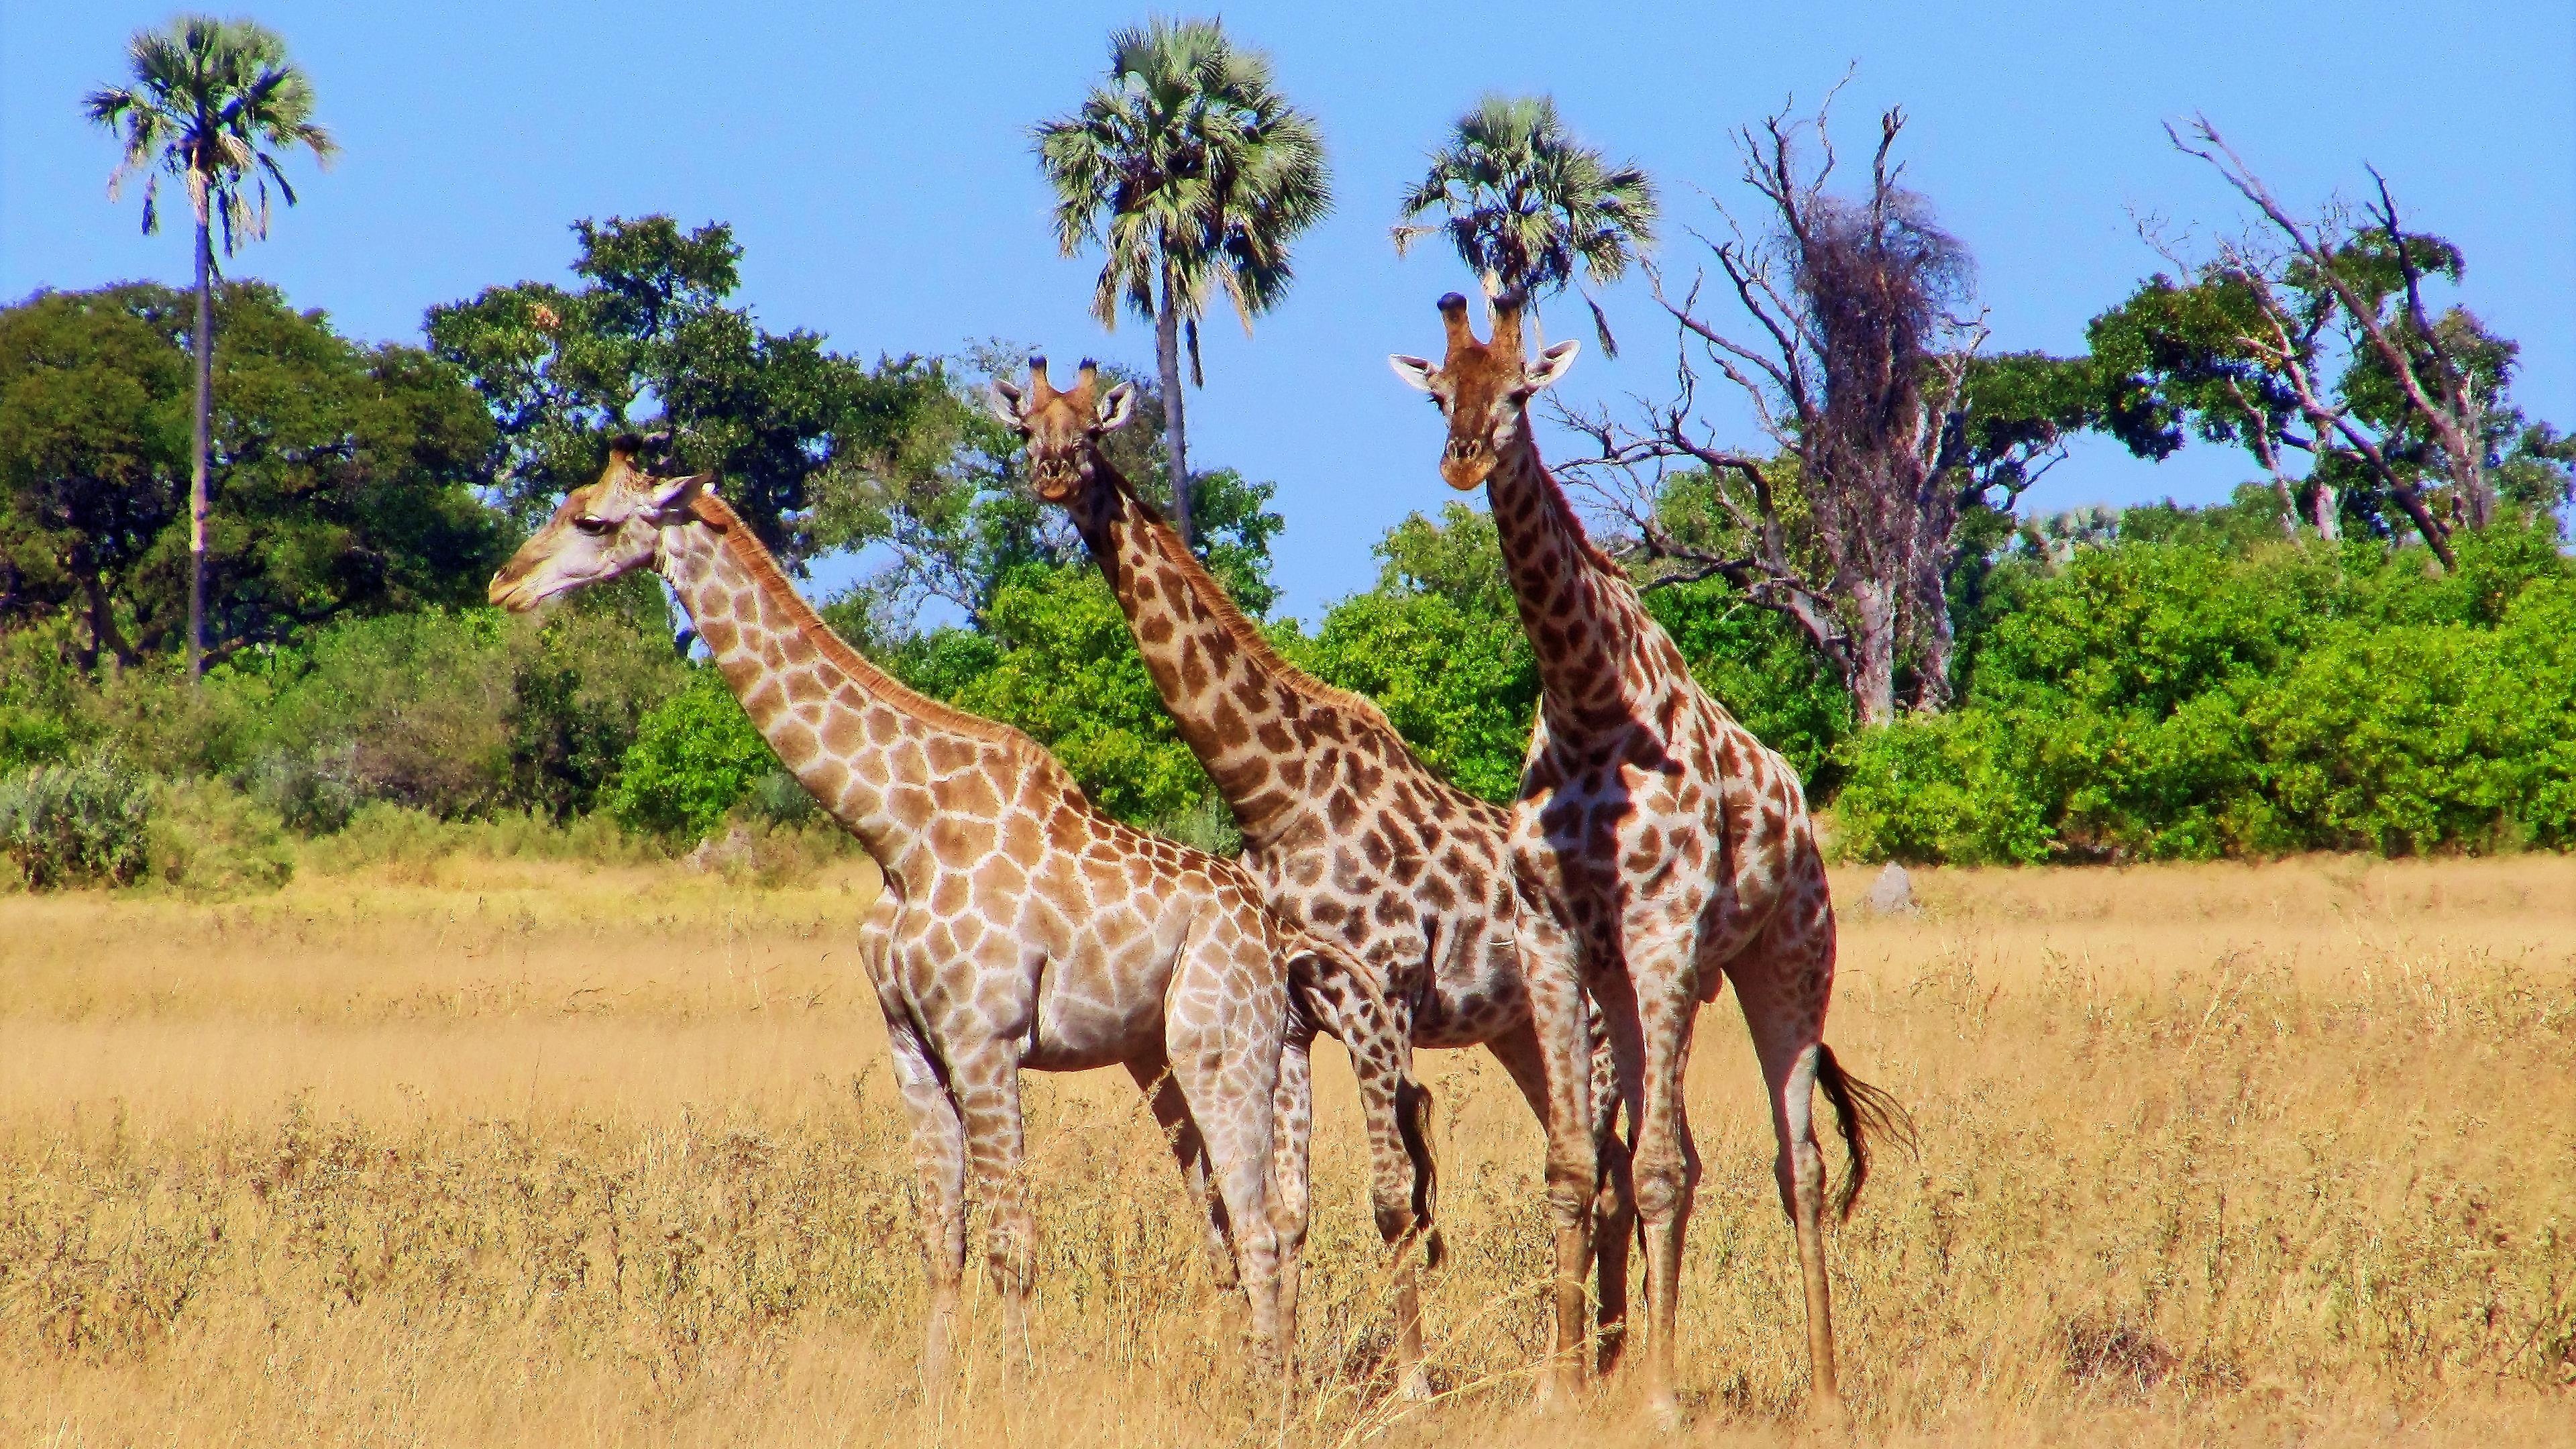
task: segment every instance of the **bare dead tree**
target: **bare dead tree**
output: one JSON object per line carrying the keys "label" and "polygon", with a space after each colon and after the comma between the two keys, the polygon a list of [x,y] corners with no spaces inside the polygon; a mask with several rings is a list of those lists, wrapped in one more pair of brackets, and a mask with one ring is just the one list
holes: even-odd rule
{"label": "bare dead tree", "polygon": [[[2396,503],[2445,567],[2454,563],[2450,524],[2430,502],[2420,481],[2429,474],[2452,487],[2455,510],[2475,529],[2493,517],[2495,494],[2488,472],[2490,423],[2503,372],[2494,341],[2458,308],[2435,319],[2423,298],[2428,273],[2458,274],[2459,255],[2447,242],[2407,231],[2385,177],[2371,167],[2374,195],[2357,210],[2333,204],[2312,219],[2294,216],[2205,116],[2196,116],[2187,131],[2166,127],[2175,149],[2206,162],[2259,213],[2278,244],[2267,246],[2252,237],[2222,242],[2201,273],[2243,288],[2253,304],[2252,321],[2233,342],[2275,377],[2307,433],[2262,420],[2263,404],[2244,398],[2248,440],[2285,494],[2293,485],[2277,449],[2285,447],[2345,464]],[[2340,360],[2382,370],[2396,405],[2371,418],[2355,401],[2356,391],[2322,374]],[[2327,538],[2336,535],[2332,479],[2314,469],[2316,526]]]}
{"label": "bare dead tree", "polygon": [[[1951,634],[1944,582],[1962,507],[1995,485],[2017,494],[2056,456],[2057,431],[2043,426],[1988,452],[1989,468],[1962,473],[1974,446],[1964,415],[1972,364],[1987,335],[1983,320],[1951,311],[1970,292],[1971,262],[1963,246],[1934,223],[1928,201],[1905,187],[1892,151],[1906,121],[1900,109],[1883,113],[1865,195],[1852,199],[1827,192],[1837,162],[1828,128],[1831,95],[1813,117],[1794,121],[1786,109],[1737,134],[1746,183],[1763,199],[1768,225],[1755,236],[1719,207],[1729,235],[1705,243],[1742,332],[1721,324],[1703,304],[1704,272],[1676,297],[1650,268],[1655,295],[1677,324],[1681,345],[1672,397],[1634,400],[1635,416],[1561,414],[1596,450],[1562,470],[1667,579],[1721,577],[1798,623],[1838,672],[1866,724],[1894,716],[1898,665],[1910,655],[1919,683],[1916,707],[1937,710],[1949,702]],[[1775,457],[1725,446],[1698,410],[1703,375],[1722,377],[1747,399]],[[1688,537],[1671,514],[1667,489],[1676,470],[1705,470],[1723,528]],[[1799,142],[1812,130],[1815,159],[1808,165]]]}

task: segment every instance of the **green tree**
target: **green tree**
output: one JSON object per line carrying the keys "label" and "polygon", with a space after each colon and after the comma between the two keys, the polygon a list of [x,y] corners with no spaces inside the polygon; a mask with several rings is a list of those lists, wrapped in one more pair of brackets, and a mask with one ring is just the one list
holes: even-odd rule
{"label": "green tree", "polygon": [[[1447,145],[1433,153],[1427,174],[1404,193],[1393,237],[1399,256],[1424,235],[1445,234],[1490,297],[1513,295],[1535,305],[1573,282],[1578,267],[1597,286],[1613,283],[1652,245],[1658,205],[1650,178],[1635,162],[1612,166],[1599,150],[1580,144],[1564,126],[1552,97],[1487,95],[1457,121]],[[1603,312],[1587,294],[1599,339],[1610,356],[1618,355]],[[1447,214],[1443,223],[1416,222],[1435,208]]]}
{"label": "green tree", "polygon": [[2455,570],[2427,572],[2422,556],[2367,540],[2282,542],[2273,518],[2242,501],[2215,509],[2143,508],[2119,519],[2116,538],[2053,560],[2013,560],[2008,607],[1983,630],[1960,708],[1941,719],[1912,718],[1856,738],[1843,754],[1848,780],[1835,804],[1841,842],[1853,854],[1961,862],[2205,858],[2314,849],[2363,849],[2393,853],[2576,844],[2576,794],[2566,786],[2576,723],[2576,577],[2549,523],[2461,533]]}
{"label": "green tree", "polygon": [[[2309,521],[2331,539],[2347,515],[2393,537],[2392,512],[2448,567],[2454,563],[2454,529],[2485,529],[2496,517],[2500,483],[2553,507],[2566,498],[2571,450],[2547,428],[2531,428],[2506,399],[2517,349],[2458,304],[2435,311],[2435,289],[2461,281],[2465,258],[2451,242],[2408,226],[2386,180],[2373,170],[2374,195],[2358,207],[2333,202],[2313,216],[2294,215],[2204,116],[2185,130],[2167,129],[2175,149],[2207,163],[2261,217],[2256,235],[2224,239],[2198,261],[2170,253],[2184,279],[2152,278],[2126,305],[2096,322],[2096,349],[2176,425],[2187,419],[2206,439],[2240,442],[2255,456],[2283,500],[2284,525],[2295,527],[2304,494]],[[2294,453],[2311,460],[2303,478],[2294,472]]]}
{"label": "green tree", "polygon": [[[2127,405],[2103,425],[2139,456],[2162,459],[2191,438],[2241,447],[2257,464],[2277,501],[2276,527],[2292,537],[2303,523],[2331,541],[2353,526],[2385,540],[2413,532],[2439,554],[2449,552],[2454,501],[2459,523],[2482,527],[2499,499],[2519,515],[2549,511],[2566,501],[2575,453],[2552,427],[2530,422],[2509,397],[2518,347],[2459,306],[2432,318],[2422,341],[2405,313],[2406,277],[2384,232],[2362,230],[2338,241],[2328,263],[2381,332],[2429,357],[2439,353],[2474,385],[2464,394],[2482,458],[2476,470],[2453,468],[2426,415],[2318,267],[2291,267],[2265,277],[2250,254],[2232,249],[2181,279],[2156,274],[2088,327],[2092,358],[2107,398]],[[2463,258],[2447,241],[2400,232],[2419,278],[2458,278]]]}
{"label": "green tree", "polygon": [[329,133],[312,119],[314,92],[304,72],[288,60],[283,39],[251,21],[182,15],[165,30],[137,32],[128,43],[131,84],[98,88],[84,99],[84,111],[96,124],[121,133],[125,153],[109,184],[112,199],[127,178],[142,172],[146,179],[142,224],[147,235],[159,229],[157,189],[162,172],[181,179],[188,192],[195,219],[195,394],[189,513],[191,571],[187,657],[191,678],[201,673],[212,403],[214,236],[220,230],[225,256],[232,256],[239,240],[267,234],[270,184],[289,206],[298,198],[277,157],[301,145],[326,165],[338,148]]}
{"label": "green tree", "polygon": [[725,496],[776,553],[794,567],[822,545],[801,515],[816,502],[822,478],[898,447],[920,411],[944,405],[948,389],[937,364],[907,357],[870,366],[834,351],[812,332],[770,333],[728,300],[739,286],[740,248],[722,222],[684,231],[666,216],[575,222],[577,287],[533,281],[487,289],[471,300],[431,308],[426,330],[437,355],[463,369],[489,408],[498,433],[491,467],[500,501],[525,524],[543,516],[565,492],[595,478],[610,439],[621,432],[662,431],[680,462],[720,473]]}
{"label": "green tree", "polygon": [[1215,291],[1224,291],[1245,328],[1282,299],[1292,279],[1290,244],[1330,210],[1330,191],[1320,129],[1278,91],[1266,55],[1234,45],[1218,21],[1160,19],[1112,33],[1109,73],[1074,112],[1033,129],[1040,168],[1054,192],[1056,240],[1067,257],[1096,242],[1106,255],[1095,293],[1094,313],[1113,328],[1122,304],[1154,325],[1175,526],[1186,540],[1196,540],[1195,480],[1188,470],[1180,364],[1186,346],[1193,381],[1202,384],[1197,325]]}
{"label": "green tree", "polygon": [[[503,551],[502,521],[475,498],[493,429],[471,390],[448,368],[413,346],[360,347],[334,333],[321,313],[296,313],[269,286],[231,281],[216,289],[214,315],[226,341],[214,377],[226,400],[208,451],[223,482],[223,509],[201,533],[183,526],[191,298],[155,284],[126,284],[83,293],[46,293],[0,312],[0,630],[76,617],[66,646],[85,667],[104,655],[129,665],[174,645],[216,661],[249,646],[288,642],[337,617],[479,601],[484,579]],[[198,580],[213,586],[212,608],[195,598]]]}

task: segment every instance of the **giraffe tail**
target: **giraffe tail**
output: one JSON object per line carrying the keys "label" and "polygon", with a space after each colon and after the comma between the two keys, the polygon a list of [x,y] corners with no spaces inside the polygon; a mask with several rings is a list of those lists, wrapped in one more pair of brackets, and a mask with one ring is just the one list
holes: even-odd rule
{"label": "giraffe tail", "polygon": [[1911,1157],[1919,1151],[1916,1131],[1909,1113],[1887,1092],[1846,1073],[1830,1047],[1818,1043],[1815,1082],[1834,1106],[1851,1165],[1833,1204],[1839,1220],[1848,1221],[1870,1173],[1872,1139],[1892,1143]]}
{"label": "giraffe tail", "polygon": [[1436,1269],[1446,1264],[1445,1240],[1437,1220],[1438,1168],[1435,1144],[1436,1102],[1430,1089],[1415,1080],[1408,1069],[1398,1091],[1398,1129],[1414,1172],[1413,1208],[1429,1266]]}

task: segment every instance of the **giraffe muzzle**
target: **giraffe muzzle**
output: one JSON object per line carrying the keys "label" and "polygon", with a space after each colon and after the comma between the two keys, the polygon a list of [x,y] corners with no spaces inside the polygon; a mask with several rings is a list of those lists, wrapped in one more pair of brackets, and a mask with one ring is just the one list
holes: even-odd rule
{"label": "giraffe muzzle", "polygon": [[1471,491],[1483,484],[1491,474],[1494,464],[1493,454],[1483,441],[1475,438],[1457,439],[1453,438],[1444,452],[1440,467],[1443,480],[1458,491]]}
{"label": "giraffe muzzle", "polygon": [[1079,490],[1082,480],[1080,470],[1072,464],[1039,463],[1032,470],[1031,487],[1037,495],[1048,502],[1061,503],[1069,499]]}

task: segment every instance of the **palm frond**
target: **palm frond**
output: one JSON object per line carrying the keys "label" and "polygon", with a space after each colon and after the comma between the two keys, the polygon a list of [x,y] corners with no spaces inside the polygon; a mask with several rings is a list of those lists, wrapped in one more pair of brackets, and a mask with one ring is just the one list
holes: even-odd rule
{"label": "palm frond", "polygon": [[1290,274],[1286,261],[1293,241],[1331,210],[1329,175],[1320,128],[1279,93],[1265,55],[1233,45],[1218,21],[1159,18],[1111,33],[1109,71],[1073,112],[1031,128],[1040,169],[1055,196],[1053,223],[1059,248],[1072,256],[1098,245],[1104,255],[1093,308],[1108,323],[1122,301],[1142,317],[1154,315],[1157,288],[1168,276],[1172,302],[1192,329],[1215,292],[1224,291],[1245,324],[1283,297]]}
{"label": "palm frond", "polygon": [[[1487,96],[1458,118],[1448,144],[1432,154],[1423,176],[1399,196],[1399,222],[1392,234],[1399,256],[1434,230],[1445,232],[1461,259],[1494,292],[1517,292],[1534,298],[1564,289],[1579,268],[1598,285],[1614,281],[1653,245],[1654,193],[1647,173],[1633,163],[1611,167],[1598,150],[1582,145],[1566,130],[1551,97]],[[1441,224],[1421,220],[1434,212],[1446,214]],[[1609,351],[1606,322],[1600,332]]]}
{"label": "palm frond", "polygon": [[[132,84],[99,88],[84,98],[83,110],[96,125],[123,130],[123,156],[108,185],[112,199],[136,172],[165,172],[183,179],[199,223],[219,228],[228,254],[242,236],[266,235],[272,186],[289,207],[299,198],[279,163],[279,153],[301,146],[326,166],[339,151],[331,132],[312,120],[314,94],[309,78],[289,60],[283,39],[253,22],[184,15],[162,29],[137,32],[127,45]],[[157,173],[147,185],[144,206],[145,231],[158,229]]]}

